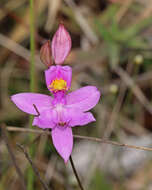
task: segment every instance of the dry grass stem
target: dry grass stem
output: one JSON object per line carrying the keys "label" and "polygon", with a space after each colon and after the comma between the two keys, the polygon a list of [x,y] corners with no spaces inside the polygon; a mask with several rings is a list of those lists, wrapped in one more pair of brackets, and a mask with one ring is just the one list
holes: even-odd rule
{"label": "dry grass stem", "polygon": [[41,177],[39,173],[39,172],[34,164],[31,159],[27,152],[23,146],[19,144],[17,144],[17,145],[24,154],[26,158],[29,162],[31,166],[32,167],[35,174],[37,176],[41,183],[44,189],[45,190],[50,190],[50,188],[48,186]]}
{"label": "dry grass stem", "polygon": [[[93,137],[82,136],[78,135],[74,135],[75,138],[81,139],[94,141],[108,144],[119,146],[133,149],[142,150],[148,151],[152,151],[152,148],[144,147],[140,146],[136,146],[122,143],[117,142],[104,139]],[[41,134],[45,134],[50,135],[50,132],[49,131],[45,131],[38,129],[37,130],[31,129],[22,128],[14,127],[9,127],[5,128],[9,131],[16,132],[23,132],[30,133]]]}

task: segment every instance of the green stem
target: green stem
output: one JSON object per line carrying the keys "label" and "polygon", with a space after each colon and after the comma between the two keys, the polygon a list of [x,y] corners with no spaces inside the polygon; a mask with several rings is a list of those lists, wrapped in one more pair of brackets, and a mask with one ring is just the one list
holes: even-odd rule
{"label": "green stem", "polygon": [[[35,32],[34,15],[34,0],[29,0],[30,6],[30,50],[31,54],[30,65],[30,91],[33,92],[35,91]],[[31,167],[31,165],[28,169],[27,182],[27,190],[34,190],[34,173]],[[31,158],[35,158],[34,157],[35,148],[33,144],[31,147],[30,145],[30,151],[29,151]],[[33,116],[30,116],[30,119],[29,124],[30,128],[32,128],[32,126]],[[30,134],[29,135],[29,139],[30,143],[32,141],[34,137],[32,133]]]}
{"label": "green stem", "polygon": [[35,91],[35,76],[34,78],[35,74],[35,63],[34,65],[35,61],[35,33],[34,18],[34,5],[33,0],[30,0],[30,49],[31,53],[30,68],[30,91],[33,92]]}

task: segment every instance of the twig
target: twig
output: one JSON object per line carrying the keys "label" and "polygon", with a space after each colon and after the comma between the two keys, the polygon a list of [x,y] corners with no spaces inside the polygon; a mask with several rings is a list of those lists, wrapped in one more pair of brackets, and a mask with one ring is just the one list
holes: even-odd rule
{"label": "twig", "polygon": [[16,163],[16,159],[10,145],[7,135],[7,133],[5,125],[3,125],[1,126],[3,138],[6,145],[9,153],[12,160],[12,162],[15,168],[19,178],[20,178],[21,183],[24,190],[26,190],[26,184],[24,180],[24,177],[19,167],[18,166],[17,161]]}
{"label": "twig", "polygon": [[[148,151],[152,151],[152,148],[145,147],[139,146],[137,146],[126,144],[113,141],[100,138],[93,137],[83,136],[78,135],[74,135],[74,139],[75,138],[81,139],[94,141],[104,143],[113,145],[118,146],[129,148],[133,149],[142,150]],[[40,134],[45,134],[50,135],[50,132],[37,129],[37,130],[25,128],[12,127],[8,127],[6,128],[8,131],[21,132],[33,133]]]}
{"label": "twig", "polygon": [[49,189],[48,185],[44,182],[39,173],[37,169],[33,163],[27,152],[23,146],[19,144],[17,144],[17,145],[24,154],[26,158],[29,162],[31,166],[32,167],[35,174],[39,179],[44,189],[45,190],[49,190]]}
{"label": "twig", "polygon": [[74,173],[78,183],[81,190],[84,190],[78,175],[75,167],[74,164],[72,157],[70,155],[70,162]]}
{"label": "twig", "polygon": [[37,129],[22,128],[10,126],[5,128],[9,131],[16,132],[21,132],[25,133],[23,132],[28,133],[42,134],[46,134],[50,135],[50,132],[49,132],[39,129],[35,130]]}
{"label": "twig", "polygon": [[121,143],[117,142],[104,139],[97,138],[93,137],[82,136],[78,135],[74,135],[75,138],[83,139],[88,140],[99,142],[109,144],[118,146],[125,147],[133,149],[141,150],[152,151],[152,148],[145,147],[132,145],[127,144],[123,143]]}

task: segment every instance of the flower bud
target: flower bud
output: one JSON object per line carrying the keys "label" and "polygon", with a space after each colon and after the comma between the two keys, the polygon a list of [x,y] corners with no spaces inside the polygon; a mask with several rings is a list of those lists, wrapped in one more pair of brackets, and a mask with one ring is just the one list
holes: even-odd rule
{"label": "flower bud", "polygon": [[40,50],[40,58],[43,63],[48,67],[50,67],[52,65],[51,52],[51,45],[49,40],[47,41],[43,44],[43,45]]}
{"label": "flower bud", "polygon": [[68,32],[65,28],[63,24],[60,24],[58,29],[53,37],[52,42],[52,56],[56,64],[62,64],[68,55],[71,49],[71,38]]}

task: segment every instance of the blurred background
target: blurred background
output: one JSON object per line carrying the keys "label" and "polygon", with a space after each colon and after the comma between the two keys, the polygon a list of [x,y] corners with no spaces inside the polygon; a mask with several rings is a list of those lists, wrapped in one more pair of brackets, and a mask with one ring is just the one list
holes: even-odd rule
{"label": "blurred background", "polygon": [[[86,85],[96,85],[101,92],[101,98],[100,102],[92,111],[98,121],[87,126],[74,128],[72,133],[76,134],[101,138],[108,138],[111,140],[134,145],[152,147],[152,45],[152,0],[95,0],[91,1],[87,0],[34,0],[35,30],[35,43],[36,51],[35,55],[36,83],[36,92],[49,94],[45,84],[44,75],[44,71],[46,68],[39,59],[39,52],[42,45],[46,40],[51,39],[57,28],[60,21],[62,21],[72,37],[72,50],[65,62],[73,68],[72,91]],[[17,109],[10,99],[11,95],[16,93],[29,91],[30,77],[30,8],[28,0],[0,0],[0,121],[8,127],[12,126],[20,128],[29,128],[29,116]],[[85,190],[152,190],[152,153],[139,150],[135,150],[83,140],[75,139],[74,149],[72,155],[76,167]],[[21,180],[17,174],[6,144],[7,140],[15,158],[16,162],[23,174],[26,182],[27,180],[27,169],[29,164],[23,153],[17,148],[16,143],[24,144],[28,152],[31,144],[35,144],[36,148],[35,155],[32,160],[44,180],[52,190],[64,190],[79,189],[69,162],[65,164],[53,147],[50,136],[44,135],[34,134],[35,141],[28,141],[29,134],[21,132],[7,132],[7,138],[0,138],[0,190],[8,190],[12,189],[19,190],[23,189]],[[35,175],[33,190],[40,190],[44,189]]]}

